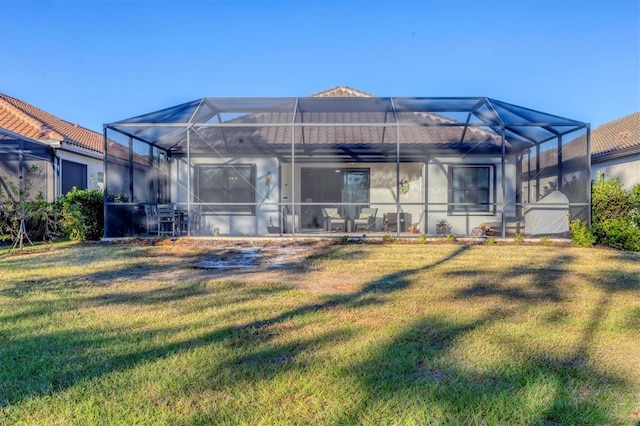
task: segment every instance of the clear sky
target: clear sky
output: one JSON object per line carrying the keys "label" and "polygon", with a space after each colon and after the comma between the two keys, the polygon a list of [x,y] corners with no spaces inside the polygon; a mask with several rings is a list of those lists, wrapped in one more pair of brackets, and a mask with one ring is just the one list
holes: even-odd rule
{"label": "clear sky", "polygon": [[77,0],[0,0],[0,91],[34,105],[61,118],[101,132],[104,124],[207,96],[305,96],[341,84],[380,96],[485,96],[597,125],[640,110],[640,0],[451,0],[393,1],[361,0],[237,1],[189,0],[171,1]]}

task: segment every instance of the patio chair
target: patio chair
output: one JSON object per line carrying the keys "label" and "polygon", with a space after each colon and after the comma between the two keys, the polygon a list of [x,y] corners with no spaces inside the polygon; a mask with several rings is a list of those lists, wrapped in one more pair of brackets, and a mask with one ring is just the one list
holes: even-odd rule
{"label": "patio chair", "polygon": [[176,214],[175,207],[170,204],[162,204],[157,206],[158,224],[158,236],[165,235],[175,236],[176,232]]}
{"label": "patio chair", "polygon": [[375,224],[377,212],[377,208],[362,208],[358,217],[353,220],[353,227],[354,231],[362,230],[369,231],[373,230]]}
{"label": "patio chair", "polygon": [[157,209],[157,205],[151,204],[144,205],[145,216],[146,234],[149,235],[153,234],[157,234],[159,230],[158,216]]}
{"label": "patio chair", "polygon": [[341,216],[338,208],[322,208],[322,212],[324,217],[324,231],[330,231],[337,230],[346,231],[346,219]]}
{"label": "patio chair", "polygon": [[201,205],[191,205],[191,211],[187,210],[175,210],[175,216],[176,224],[175,229],[178,235],[188,235],[190,230],[191,236],[200,234],[201,220]]}

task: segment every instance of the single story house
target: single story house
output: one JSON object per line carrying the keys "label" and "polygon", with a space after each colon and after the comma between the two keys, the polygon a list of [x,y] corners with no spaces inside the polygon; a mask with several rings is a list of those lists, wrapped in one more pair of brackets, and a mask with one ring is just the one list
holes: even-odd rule
{"label": "single story house", "polygon": [[150,234],[189,235],[304,235],[392,233],[396,235],[437,234],[446,223],[446,234],[471,235],[490,230],[499,236],[525,232],[526,214],[550,192],[561,191],[564,199],[535,208],[556,212],[567,224],[569,217],[589,220],[590,165],[588,124],[485,97],[447,98],[377,97],[342,85],[307,97],[265,98],[204,98],[105,125],[105,238]]}
{"label": "single story house", "polygon": [[67,193],[73,187],[80,189],[102,189],[104,184],[103,145],[103,135],[57,117],[30,104],[5,94],[0,94],[0,128],[5,130],[5,138],[0,147],[3,153],[0,159],[0,175],[4,174],[6,179],[10,176],[17,177],[12,171],[17,170],[16,159],[19,153],[13,150],[13,155],[9,156],[10,151],[16,146],[8,140],[16,140],[15,135],[50,147],[53,153],[51,170],[45,198],[50,201],[59,195]]}
{"label": "single story house", "polygon": [[627,189],[631,189],[634,185],[640,184],[640,111],[598,126],[592,133],[591,148],[592,176],[596,178],[599,172],[610,177],[616,177]]}

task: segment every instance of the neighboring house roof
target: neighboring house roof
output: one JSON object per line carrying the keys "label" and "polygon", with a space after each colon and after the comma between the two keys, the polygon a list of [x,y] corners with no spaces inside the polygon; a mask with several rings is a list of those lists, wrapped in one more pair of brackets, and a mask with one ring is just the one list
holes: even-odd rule
{"label": "neighboring house roof", "polygon": [[640,152],[640,111],[598,126],[591,134],[591,148],[592,158],[595,160],[607,158],[615,154],[620,154],[625,155]]}
{"label": "neighboring house roof", "polygon": [[21,100],[0,93],[0,127],[35,140],[46,141],[56,141],[72,145],[99,153],[103,153],[103,135],[80,126],[66,121]]}

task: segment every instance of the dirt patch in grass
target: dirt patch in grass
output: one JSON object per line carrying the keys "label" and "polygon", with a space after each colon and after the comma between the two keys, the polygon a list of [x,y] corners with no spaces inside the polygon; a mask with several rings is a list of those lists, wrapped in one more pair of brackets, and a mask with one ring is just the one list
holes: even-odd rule
{"label": "dirt patch in grass", "polygon": [[[344,277],[331,277],[327,278],[326,274],[315,274],[311,259],[321,256],[338,243],[334,240],[320,240],[220,239],[138,239],[112,242],[108,244],[128,244],[144,246],[157,246],[163,249],[154,256],[153,263],[140,281],[159,282],[185,282],[204,279],[241,280],[245,282],[278,283],[306,289],[313,292],[328,293],[337,293],[353,291],[355,280],[345,281]],[[314,275],[322,276],[322,279],[314,279]]]}

